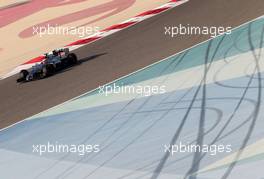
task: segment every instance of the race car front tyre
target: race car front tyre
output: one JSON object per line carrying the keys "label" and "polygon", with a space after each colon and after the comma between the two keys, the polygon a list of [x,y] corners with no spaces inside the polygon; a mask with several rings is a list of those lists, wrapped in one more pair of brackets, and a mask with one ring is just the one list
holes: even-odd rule
{"label": "race car front tyre", "polygon": [[52,65],[47,65],[43,67],[41,77],[44,78],[48,76],[50,76],[54,74],[55,70],[54,66]]}
{"label": "race car front tyre", "polygon": [[19,79],[18,77],[17,82],[21,82],[26,80],[26,79],[29,74],[30,73],[26,70],[21,70],[19,74]]}

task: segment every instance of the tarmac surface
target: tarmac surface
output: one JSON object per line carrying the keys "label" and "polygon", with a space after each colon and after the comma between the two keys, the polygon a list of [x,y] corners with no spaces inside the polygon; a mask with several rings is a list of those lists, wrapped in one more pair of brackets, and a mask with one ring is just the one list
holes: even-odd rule
{"label": "tarmac surface", "polygon": [[194,45],[209,38],[209,36],[183,36],[171,38],[164,35],[164,26],[176,26],[179,24],[189,24],[195,26],[230,26],[235,27],[239,25],[262,15],[264,11],[264,5],[262,0],[254,0],[250,1],[244,0],[210,0],[198,1],[193,0],[181,6],[177,7],[162,14],[149,19],[141,23],[76,50],[76,54],[81,57],[80,64],[48,78],[28,83],[18,84],[16,82],[17,75],[0,81],[0,128],[3,128],[33,115],[100,86],[111,81],[155,62]]}

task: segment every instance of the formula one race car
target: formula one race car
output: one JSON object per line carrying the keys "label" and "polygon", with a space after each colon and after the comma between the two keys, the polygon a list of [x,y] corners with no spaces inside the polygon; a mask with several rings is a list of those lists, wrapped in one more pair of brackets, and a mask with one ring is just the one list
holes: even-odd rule
{"label": "formula one race car", "polygon": [[78,60],[77,61],[77,56],[73,53],[69,53],[69,48],[60,48],[62,49],[57,49],[52,51],[52,52],[44,54],[45,56],[44,60],[40,63],[35,64],[35,65],[28,69],[24,69],[20,71],[19,76],[19,77],[16,82],[24,82],[31,81],[35,79],[40,79],[52,75],[57,72],[68,67],[76,64]]}

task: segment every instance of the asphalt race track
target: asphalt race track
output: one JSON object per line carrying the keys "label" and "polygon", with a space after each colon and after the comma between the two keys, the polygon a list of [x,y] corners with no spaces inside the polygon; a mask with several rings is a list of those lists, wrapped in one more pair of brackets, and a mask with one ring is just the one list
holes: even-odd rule
{"label": "asphalt race track", "polygon": [[21,84],[16,83],[16,76],[5,79],[0,81],[0,129],[56,105],[81,94],[136,70],[196,44],[209,38],[205,36],[197,36],[193,37],[187,36],[182,36],[178,38],[171,38],[164,35],[164,26],[171,25],[175,26],[179,24],[189,24],[203,26],[230,26],[234,27],[262,15],[264,11],[264,5],[263,0],[253,0],[249,1],[245,0],[206,0],[200,1],[193,0],[183,5],[147,20],[137,25],[110,36],[75,51],[82,60],[79,65],[66,70],[47,79]]}

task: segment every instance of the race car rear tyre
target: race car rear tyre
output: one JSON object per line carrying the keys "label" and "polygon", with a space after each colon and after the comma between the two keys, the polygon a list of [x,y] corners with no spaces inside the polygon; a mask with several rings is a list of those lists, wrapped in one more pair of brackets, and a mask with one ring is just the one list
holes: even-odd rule
{"label": "race car rear tyre", "polygon": [[69,54],[67,58],[68,60],[69,65],[75,65],[77,62],[77,56],[75,54],[71,53],[72,54]]}

